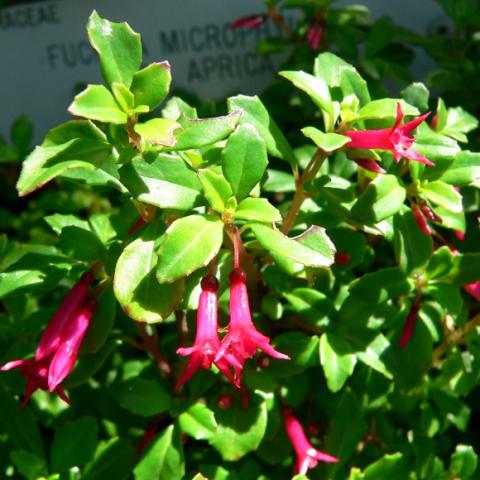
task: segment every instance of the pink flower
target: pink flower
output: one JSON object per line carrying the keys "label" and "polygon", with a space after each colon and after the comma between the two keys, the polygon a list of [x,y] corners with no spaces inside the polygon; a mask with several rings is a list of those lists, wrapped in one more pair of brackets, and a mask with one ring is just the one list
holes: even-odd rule
{"label": "pink flower", "polygon": [[229,365],[226,358],[215,359],[221,344],[218,334],[218,300],[217,296],[218,284],[217,280],[212,274],[203,278],[201,282],[202,291],[200,295],[199,304],[197,312],[197,327],[195,341],[192,347],[177,349],[177,354],[184,356],[190,356],[183,373],[174,388],[178,389],[192,377],[199,368],[209,369],[214,362],[221,372],[235,384],[239,385],[233,378],[229,369]]}
{"label": "pink flower", "polygon": [[412,134],[413,130],[427,118],[429,113],[420,116],[413,120],[401,125],[403,114],[400,103],[397,104],[397,116],[393,127],[385,129],[373,130],[366,130],[348,131],[343,134],[352,140],[346,146],[350,148],[388,150],[392,152],[397,163],[403,157],[410,160],[418,161],[430,166],[434,165],[433,163],[411,148],[414,138]]}
{"label": "pink flower", "polygon": [[325,23],[321,20],[314,19],[308,24],[307,35],[307,40],[312,50],[314,51],[318,50],[322,42],[323,37],[325,32]]}
{"label": "pink flower", "polygon": [[300,422],[294,415],[290,408],[284,408],[284,422],[287,433],[296,455],[296,461],[294,471],[295,474],[300,474],[304,475],[307,473],[308,469],[316,467],[319,461],[331,463],[338,462],[338,458],[329,455],[314,448],[308,440],[302,427]]}
{"label": "pink flower", "polygon": [[66,324],[74,312],[78,310],[87,297],[89,289],[94,280],[93,274],[88,270],[72,288],[63,301],[51,319],[44,332],[37,347],[34,359],[39,360],[47,356],[57,349],[59,345],[61,335],[64,330]]}
{"label": "pink flower", "polygon": [[234,21],[230,23],[230,28],[233,29],[241,28],[242,27],[250,29],[256,29],[260,27],[267,20],[268,16],[265,14],[256,14],[252,15],[241,17]]}
{"label": "pink flower", "polygon": [[412,336],[413,335],[417,320],[417,316],[420,306],[418,303],[414,303],[409,311],[399,343],[400,348],[404,348],[410,341]]}
{"label": "pink flower", "polygon": [[27,404],[32,394],[38,389],[57,393],[65,402],[70,403],[60,384],[71,372],[78,356],[79,349],[92,318],[95,306],[95,299],[86,299],[89,287],[95,277],[88,271],[69,292],[47,326],[38,345],[34,359],[21,359],[8,362],[0,367],[0,371],[6,371],[20,367],[20,372],[27,380],[23,406]]}
{"label": "pink flower", "polygon": [[233,366],[235,373],[235,380],[239,382],[244,366],[245,361],[255,355],[258,348],[274,358],[288,360],[290,357],[275,350],[270,344],[270,339],[256,330],[251,318],[246,280],[246,274],[244,270],[240,268],[235,268],[230,274],[230,321],[228,329],[228,333],[224,339],[216,356],[216,361],[224,359]]}
{"label": "pink flower", "polygon": [[385,174],[386,170],[381,167],[375,160],[367,158],[362,158],[358,159],[354,159],[354,160],[358,165],[366,170],[371,171],[378,174]]}
{"label": "pink flower", "polygon": [[412,213],[417,224],[421,230],[425,235],[430,236],[432,235],[432,231],[424,214],[418,205],[412,203],[411,207]]}
{"label": "pink flower", "polygon": [[464,286],[464,290],[470,295],[478,301],[480,301],[480,281],[476,281],[478,282],[471,283]]}

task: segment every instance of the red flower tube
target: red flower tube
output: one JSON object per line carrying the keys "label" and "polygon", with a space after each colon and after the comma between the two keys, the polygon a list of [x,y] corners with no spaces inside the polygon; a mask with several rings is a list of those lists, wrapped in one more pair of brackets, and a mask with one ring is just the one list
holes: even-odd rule
{"label": "red flower tube", "polygon": [[319,461],[331,463],[338,462],[338,458],[332,456],[328,454],[315,449],[308,440],[300,422],[294,415],[290,408],[284,408],[284,422],[287,433],[296,455],[296,461],[294,471],[295,474],[300,474],[304,475],[307,473],[308,469],[316,467]]}
{"label": "red flower tube", "polygon": [[432,162],[411,148],[414,141],[412,133],[421,123],[425,121],[429,113],[420,116],[413,120],[401,125],[403,114],[400,103],[398,103],[396,120],[394,124],[391,128],[375,130],[366,130],[348,131],[343,134],[351,138],[350,142],[347,145],[348,148],[373,149],[387,150],[392,152],[397,163],[402,157],[410,160],[418,161],[430,166],[434,165]]}

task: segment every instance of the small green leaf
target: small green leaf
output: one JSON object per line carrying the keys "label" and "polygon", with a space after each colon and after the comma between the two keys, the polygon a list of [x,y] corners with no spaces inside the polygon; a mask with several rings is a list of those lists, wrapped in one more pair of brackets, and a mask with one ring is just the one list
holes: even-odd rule
{"label": "small green leaf", "polygon": [[161,322],[171,314],[176,305],[180,302],[183,292],[183,282],[177,282],[166,285],[159,285],[155,275],[155,269],[158,259],[155,250],[155,243],[162,230],[160,226],[154,224],[143,231],[141,237],[130,244],[124,249],[117,262],[114,279],[114,291],[116,297],[126,314],[135,320],[150,323]]}
{"label": "small green leaf", "polygon": [[[400,475],[400,468],[402,463],[404,463],[404,456],[398,452],[393,454],[387,454],[367,467],[364,472],[365,476],[365,480],[383,480],[387,478],[393,478]],[[407,471],[402,474],[408,475]]]}
{"label": "small green leaf", "polygon": [[216,173],[212,170],[204,169],[198,171],[198,177],[203,188],[205,196],[213,209],[220,213],[224,211],[229,200],[233,195],[232,189],[230,185],[221,173]]}
{"label": "small green leaf", "polygon": [[94,460],[88,464],[83,473],[82,480],[103,480],[107,478],[111,478],[117,480],[126,480],[130,475],[136,460],[136,455],[135,450],[130,441],[121,439],[115,437],[100,443],[96,451]]}
{"label": "small green leaf", "polygon": [[[457,186],[463,186],[480,181],[480,153],[467,151],[461,151],[456,155],[451,163],[445,166],[445,170],[440,173],[440,180],[449,184]],[[439,178],[436,176],[432,178]]]}
{"label": "small green leaf", "polygon": [[130,86],[134,74],[140,66],[142,59],[142,49],[140,35],[134,32],[127,23],[114,23],[100,17],[95,10],[90,17],[87,26],[87,30],[90,42],[99,55],[101,68],[105,82],[110,85],[115,82],[121,83],[128,87]]}
{"label": "small green leaf", "polygon": [[328,388],[334,393],[338,391],[342,388],[346,381],[352,374],[357,361],[354,351],[347,341],[338,334],[331,332],[325,332],[320,339],[320,362],[323,368],[327,382]]}
{"label": "small green leaf", "polygon": [[215,416],[217,420],[218,426],[216,433],[212,437],[209,442],[212,447],[219,452],[223,459],[227,461],[237,461],[248,453],[257,449],[265,434],[267,423],[267,413],[266,402],[257,395],[250,393],[249,398],[249,403],[247,409],[236,404],[226,410],[215,409]]}
{"label": "small green leaf", "polygon": [[134,101],[136,106],[143,105],[147,105],[152,112],[162,102],[169,91],[172,78],[170,63],[166,62],[155,63],[151,64],[134,74],[131,89],[134,96]]}
{"label": "small green leaf", "polygon": [[252,125],[244,123],[239,126],[229,138],[225,147],[222,153],[222,169],[225,176],[232,188],[234,194],[238,200],[245,198],[260,180],[264,173],[268,162],[265,144],[263,140]]}
{"label": "small green leaf", "polygon": [[329,88],[322,78],[314,76],[302,71],[283,71],[278,74],[282,76],[293,83],[296,87],[307,93],[317,106],[321,109],[325,124],[325,128],[329,133],[333,130],[336,118],[335,119],[332,100],[330,94]]}
{"label": "small green leaf", "polygon": [[143,157],[137,157],[123,165],[119,172],[121,180],[135,198],[142,202],[167,209],[188,210],[195,206],[200,196],[201,185],[194,170],[183,160],[175,155],[161,154],[144,154]]}
{"label": "small green leaf", "polygon": [[157,145],[161,145],[167,147],[171,147],[175,145],[176,139],[173,132],[181,126],[177,122],[163,118],[155,118],[142,123],[135,124],[134,129],[143,139],[152,144]]}
{"label": "small green leaf", "polygon": [[135,106],[134,103],[134,98],[132,92],[124,84],[118,83],[112,83],[111,87],[114,97],[116,101],[123,111],[128,115],[133,111]]}
{"label": "small green leaf", "polygon": [[366,345],[362,347],[362,351],[357,351],[357,358],[363,363],[382,374],[389,379],[393,379],[392,375],[381,358],[382,354],[386,351],[390,344],[389,342],[383,334],[378,334],[375,338]]}
{"label": "small green leaf", "polygon": [[433,251],[433,245],[432,238],[424,234],[417,225],[412,213],[410,211],[397,214],[394,218],[394,245],[395,255],[400,266],[408,275],[416,270],[420,270],[424,268],[430,259]]}
{"label": "small green leaf", "polygon": [[401,93],[403,97],[409,104],[414,106],[422,112],[428,111],[429,107],[428,103],[429,99],[429,91],[425,85],[421,82],[414,82],[407,86]]}
{"label": "small green leaf", "polygon": [[227,101],[229,113],[237,111],[242,112],[241,123],[247,123],[252,124],[263,139],[265,143],[268,153],[273,156],[284,160],[295,166],[297,162],[295,155],[287,140],[279,128],[270,116],[268,111],[258,97],[251,97],[241,95],[229,98]]}
{"label": "small green leaf", "polygon": [[300,130],[306,137],[311,139],[319,148],[325,152],[330,153],[341,148],[349,142],[350,142],[350,138],[345,136],[333,133],[324,133],[318,129],[314,127],[306,127]]}
{"label": "small green leaf", "polygon": [[187,276],[194,271],[208,264],[218,252],[223,242],[223,222],[214,216],[191,215],[177,220],[171,224],[162,238],[158,250],[157,280],[161,283],[170,283]]}
{"label": "small green leaf", "polygon": [[140,378],[133,378],[119,384],[113,388],[113,394],[115,398],[121,406],[135,414],[147,417],[159,414],[169,409],[172,400],[170,395],[166,389],[158,382],[154,380],[148,380]]}
{"label": "small green leaf", "polygon": [[47,468],[46,461],[35,454],[22,450],[15,450],[10,452],[10,458],[20,474],[27,480],[36,480],[39,478],[44,478],[47,474]]}
{"label": "small green leaf", "polygon": [[476,453],[472,447],[468,445],[457,445],[454,454],[452,455],[449,470],[451,478],[456,478],[466,480],[477,471],[478,457]]}
{"label": "small green leaf", "polygon": [[421,194],[433,203],[453,212],[459,213],[463,211],[462,198],[461,194],[452,186],[441,181],[434,181],[421,185]]}
{"label": "small green leaf", "polygon": [[436,281],[442,282],[446,282],[461,286],[480,280],[480,253],[467,253],[463,254],[459,254],[452,257],[452,267],[448,273],[437,278]]}
{"label": "small green leaf", "polygon": [[59,247],[63,253],[76,260],[85,261],[92,261],[100,259],[105,253],[105,248],[96,235],[89,229],[85,229],[74,226],[70,226],[62,229],[59,240]]}
{"label": "small green leaf", "polygon": [[53,440],[51,452],[51,469],[55,472],[66,472],[70,467],[83,465],[93,458],[97,442],[98,426],[96,419],[93,417],[84,417],[73,421],[69,421],[56,430]]}
{"label": "small green leaf", "polygon": [[468,139],[465,134],[470,132],[478,127],[478,119],[464,110],[460,106],[455,108],[449,108],[447,111],[446,121],[440,132],[461,142],[467,143]]}
{"label": "small green leaf", "polygon": [[235,128],[239,120],[240,115],[237,111],[225,116],[202,119],[193,119],[182,117],[177,120],[181,127],[175,133],[177,143],[170,150],[183,150],[199,148],[213,144],[227,137]]}
{"label": "small green leaf", "polygon": [[68,111],[72,114],[81,117],[106,123],[119,124],[126,124],[128,119],[127,114],[121,110],[113,95],[107,88],[102,85],[89,85],[84,91],[75,96],[73,103],[69,106]]}
{"label": "small green leaf", "polygon": [[172,424],[156,436],[143,457],[136,466],[133,473],[136,480],[161,480],[165,479],[174,480],[180,480],[184,478],[185,472],[185,467],[183,449],[179,434]]}
{"label": "small green leaf", "polygon": [[178,420],[182,433],[189,435],[197,440],[209,440],[214,436],[217,428],[217,425],[213,411],[211,410],[205,405],[201,403],[195,403],[179,415]]}
{"label": "small green leaf", "polygon": [[366,223],[377,223],[392,216],[400,210],[406,198],[406,191],[399,178],[393,175],[380,175],[371,182],[360,197],[355,202],[351,210],[352,216],[358,221]]}
{"label": "small green leaf", "polygon": [[326,235],[322,232],[321,239],[316,239],[322,243],[321,248],[316,247],[315,249],[305,245],[294,239],[288,237],[279,231],[257,224],[252,224],[251,228],[257,239],[262,247],[271,252],[287,258],[306,266],[317,267],[321,267],[330,266],[334,261],[334,254],[335,250],[333,245]]}
{"label": "small green leaf", "polygon": [[396,118],[397,112],[397,105],[400,103],[404,116],[413,115],[419,115],[418,109],[412,106],[401,99],[385,98],[386,99],[374,100],[372,101],[360,109],[356,121],[371,119],[385,119]]}
{"label": "small green leaf", "polygon": [[263,198],[253,198],[249,197],[240,202],[234,214],[235,219],[264,222],[279,222],[283,219],[277,208],[270,204],[268,200]]}

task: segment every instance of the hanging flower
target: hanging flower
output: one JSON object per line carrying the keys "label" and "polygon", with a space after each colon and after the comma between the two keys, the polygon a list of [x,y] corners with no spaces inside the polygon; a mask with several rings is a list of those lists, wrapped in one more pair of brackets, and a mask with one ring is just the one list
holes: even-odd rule
{"label": "hanging flower", "polygon": [[412,213],[415,220],[420,229],[425,235],[430,236],[432,235],[432,231],[428,223],[427,219],[419,206],[415,204],[412,204],[411,207]]}
{"label": "hanging flower", "polygon": [[347,144],[347,148],[371,149],[390,150],[393,154],[397,164],[402,157],[411,160],[418,161],[430,166],[434,165],[432,162],[411,148],[414,140],[412,133],[421,123],[425,121],[429,113],[420,116],[413,120],[401,125],[403,114],[400,103],[398,103],[396,120],[392,128],[373,130],[360,130],[343,132],[343,135],[347,136],[352,140]]}
{"label": "hanging flower", "polygon": [[201,282],[202,291],[200,295],[197,316],[196,335],[194,345],[186,348],[184,347],[177,349],[177,354],[184,356],[190,356],[183,373],[177,383],[175,388],[178,389],[192,377],[199,368],[210,369],[213,362],[222,373],[237,386],[239,385],[233,378],[229,369],[229,364],[226,358],[215,359],[221,344],[218,334],[218,300],[217,296],[218,284],[217,280],[212,274],[203,278]]}
{"label": "hanging flower", "polygon": [[309,469],[316,467],[319,461],[330,463],[338,462],[338,458],[329,455],[314,448],[308,440],[303,429],[301,424],[298,419],[294,416],[293,411],[289,408],[284,408],[284,422],[287,433],[296,455],[296,461],[294,471],[295,474],[305,475]]}
{"label": "hanging flower", "polygon": [[90,276],[84,276],[72,289],[48,325],[37,348],[36,357],[32,359],[21,359],[8,362],[0,367],[0,372],[20,368],[20,374],[27,379],[23,408],[27,404],[32,394],[38,389],[57,393],[65,402],[70,403],[68,398],[60,384],[71,372],[76,362],[81,344],[92,319],[95,307],[95,299],[88,299],[75,310],[71,312],[65,300],[69,299],[76,306],[78,301],[84,294],[82,286],[91,281]]}
{"label": "hanging flower", "polygon": [[419,312],[420,307],[419,303],[414,303],[411,308],[408,314],[402,333],[399,343],[400,348],[404,348],[410,341],[413,335],[415,328],[417,320],[418,310]]}
{"label": "hanging flower", "polygon": [[245,361],[255,355],[257,348],[274,358],[288,360],[290,357],[275,350],[270,344],[270,339],[256,330],[251,318],[246,280],[246,274],[244,270],[240,268],[235,268],[230,274],[230,321],[228,329],[228,333],[224,339],[216,356],[216,361],[224,359],[233,366],[235,373],[235,380],[239,382],[244,366]]}
{"label": "hanging flower", "polygon": [[241,17],[237,19],[230,23],[230,29],[244,28],[251,29],[256,29],[263,25],[269,16],[265,14],[255,14],[252,15]]}
{"label": "hanging flower", "polygon": [[312,50],[315,51],[319,49],[323,39],[325,31],[325,23],[323,18],[319,19],[314,18],[309,22],[307,30],[307,40]]}

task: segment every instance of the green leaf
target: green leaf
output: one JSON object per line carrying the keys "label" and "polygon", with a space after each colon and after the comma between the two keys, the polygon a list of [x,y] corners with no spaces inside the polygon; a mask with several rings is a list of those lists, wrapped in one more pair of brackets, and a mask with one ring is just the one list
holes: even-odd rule
{"label": "green leaf", "polygon": [[101,68],[105,82],[110,85],[115,82],[124,84],[125,86],[129,87],[132,81],[134,74],[140,66],[142,59],[142,48],[140,35],[134,32],[127,23],[114,23],[100,17],[95,10],[91,15],[88,21],[87,28],[88,36],[91,44],[99,55]]}
{"label": "green leaf", "polygon": [[420,192],[422,195],[435,204],[453,212],[459,213],[463,211],[462,198],[461,194],[452,186],[441,181],[434,181],[422,185]]}
{"label": "green leaf", "polygon": [[424,112],[428,111],[429,107],[428,103],[429,99],[429,91],[425,85],[421,82],[414,82],[409,85],[401,91],[402,96],[407,102],[420,110],[420,112]]}
{"label": "green leaf", "polygon": [[455,140],[437,133],[432,130],[424,123],[417,128],[415,136],[415,142],[412,148],[436,164],[432,167],[424,167],[424,172],[421,179],[435,178],[439,171],[445,170],[451,164],[455,157],[460,152],[460,148]]}
{"label": "green leaf", "polygon": [[89,225],[87,221],[80,218],[74,215],[68,214],[67,215],[61,214],[55,214],[44,217],[44,219],[56,234],[59,236],[63,228],[68,227],[75,226],[82,229],[87,230],[89,229]]}
{"label": "green leaf", "polygon": [[109,157],[111,148],[102,132],[89,122],[77,121],[67,123],[50,131],[41,146],[37,146],[29,156],[23,161],[22,170],[16,186],[20,196],[24,196],[41,187],[54,178],[60,175],[69,169],[80,167],[93,170]]}
{"label": "green leaf", "polygon": [[10,440],[20,448],[34,454],[41,459],[45,458],[44,446],[42,437],[38,425],[37,420],[30,407],[22,411],[20,403],[7,394],[2,390],[0,390],[0,407],[2,414],[0,417],[0,425],[2,429],[10,438]]}
{"label": "green leaf", "polygon": [[55,472],[65,472],[71,467],[84,465],[93,458],[97,442],[98,429],[97,420],[93,417],[83,417],[76,420],[67,422],[55,431],[51,452],[51,469]]}
{"label": "green leaf", "polygon": [[98,351],[105,343],[110,333],[113,326],[116,314],[116,300],[111,286],[108,286],[101,294],[97,296],[97,302],[93,318],[82,343],[81,350],[82,353],[92,354]]}
{"label": "green leaf", "polygon": [[464,110],[460,106],[455,108],[448,108],[446,122],[440,132],[461,142],[467,143],[468,139],[465,134],[470,132],[478,127],[478,119]]}
{"label": "green leaf", "polygon": [[440,282],[446,282],[461,286],[480,280],[480,253],[467,253],[457,255],[452,258],[452,267],[448,273],[435,279]]}
{"label": "green leaf", "polygon": [[191,215],[177,220],[171,224],[162,238],[158,250],[157,280],[161,283],[169,283],[186,276],[209,263],[217,254],[223,242],[223,222],[214,216]]}
{"label": "green leaf", "polygon": [[311,139],[319,148],[325,152],[330,153],[341,148],[350,141],[350,138],[345,136],[333,133],[324,133],[318,129],[314,127],[306,127],[300,130],[306,137]]}
{"label": "green leaf", "polygon": [[339,57],[329,52],[325,52],[318,55],[314,64],[314,72],[315,76],[324,80],[330,88],[337,87],[341,88],[344,97],[353,94],[359,99],[361,105],[371,102],[367,84],[354,67]]}
{"label": "green leaf", "polygon": [[152,144],[157,145],[161,145],[167,147],[171,147],[175,145],[176,139],[173,132],[181,126],[177,122],[163,118],[155,118],[142,123],[135,124],[134,129],[143,139]]}
{"label": "green leaf", "polygon": [[144,157],[137,157],[123,165],[119,172],[122,182],[137,200],[166,209],[189,210],[195,206],[199,198],[201,190],[201,185],[194,170],[183,160],[174,155],[162,154],[144,154]]}
{"label": "green leaf", "polygon": [[142,69],[134,73],[133,80],[131,86],[131,90],[134,96],[135,106],[146,105],[153,111],[165,98],[169,91],[172,78],[170,63],[166,62],[153,63]]}
{"label": "green leaf", "polygon": [[165,479],[174,480],[180,480],[184,478],[185,468],[183,450],[180,437],[173,425],[170,425],[153,440],[146,453],[136,466],[133,473],[136,480],[161,480]]}
{"label": "green leaf", "polygon": [[62,229],[59,240],[59,248],[68,256],[76,260],[85,261],[91,261],[98,260],[105,253],[105,249],[103,245],[96,235],[89,229],[85,229],[74,226],[69,226]]}
{"label": "green leaf", "polygon": [[356,200],[351,210],[351,213],[355,220],[366,223],[377,223],[392,216],[400,210],[406,198],[406,191],[400,179],[394,175],[380,175],[375,178],[366,188],[362,195]]}
{"label": "green leaf", "polygon": [[389,379],[393,379],[392,375],[381,358],[382,354],[386,351],[390,344],[389,342],[383,334],[379,334],[369,342],[366,346],[362,347],[362,351],[357,351],[357,358],[363,363],[382,374]]}
{"label": "green leaf", "polygon": [[126,314],[135,320],[150,323],[160,322],[169,316],[180,301],[183,293],[183,282],[177,282],[166,285],[159,285],[155,275],[155,270],[158,258],[155,252],[155,243],[162,229],[156,225],[152,225],[143,231],[141,237],[130,244],[124,249],[117,262],[114,279],[114,291],[116,297]]}
{"label": "green leaf", "polygon": [[239,126],[229,138],[225,147],[222,153],[222,169],[225,176],[232,188],[234,194],[239,201],[247,196],[262,177],[268,164],[267,153],[264,141],[258,134],[255,128],[250,124],[243,123]]}
{"label": "green leaf", "polygon": [[283,219],[277,208],[270,204],[268,200],[263,198],[253,198],[249,197],[240,202],[234,214],[235,219],[264,222],[279,222]]}
{"label": "green leaf", "polygon": [[413,115],[419,115],[418,109],[410,105],[401,99],[385,98],[386,99],[374,100],[361,108],[355,121],[371,119],[388,119],[392,118],[395,119],[397,114],[397,105],[400,103],[404,116]]}
{"label": "green leaf", "polygon": [[227,137],[235,128],[239,120],[240,116],[239,112],[234,112],[229,115],[203,119],[192,119],[185,117],[181,117],[176,121],[182,126],[174,133],[178,142],[169,150],[186,150],[199,148],[213,144]]}
{"label": "green leaf", "polygon": [[[398,452],[393,454],[387,454],[375,462],[371,464],[366,468],[364,472],[365,476],[365,480],[383,480],[386,478],[393,478],[399,475],[399,468],[403,462],[404,459],[402,453]],[[407,475],[407,472],[404,473]]]}
{"label": "green leaf", "polygon": [[281,232],[259,224],[252,224],[251,228],[261,246],[271,252],[287,258],[306,266],[317,267],[321,267],[330,266],[334,261],[334,254],[335,250],[333,245],[324,232],[317,227],[315,234],[315,249],[307,246],[292,238],[288,237]]}
{"label": "green leaf", "polygon": [[466,445],[457,445],[454,454],[452,455],[449,470],[450,478],[458,478],[464,480],[466,480],[477,471],[478,457],[472,446]]}
{"label": "green leaf", "polygon": [[127,115],[127,116],[133,113],[135,105],[134,104],[134,98],[132,93],[129,88],[124,85],[120,83],[112,83],[111,87],[114,97],[117,103],[121,108]]}
{"label": "green leaf", "polygon": [[37,290],[50,289],[56,286],[60,280],[64,277],[71,266],[67,258],[62,255],[53,247],[48,246],[26,245],[15,245],[15,249],[11,251],[11,254],[4,257],[2,265],[3,270],[0,274],[0,298],[15,294],[20,294]]}
{"label": "green leaf", "polygon": [[226,410],[215,409],[215,416],[217,420],[218,426],[216,434],[209,441],[210,445],[219,452],[222,458],[227,461],[237,461],[248,453],[257,449],[265,434],[267,423],[267,411],[266,402],[257,395],[250,393],[249,398],[249,403],[247,408],[242,407],[236,403]]}
{"label": "green leaf", "polygon": [[279,193],[290,192],[295,192],[295,181],[293,175],[289,173],[277,170],[271,169],[267,169],[267,179],[262,186],[262,190],[265,192]]}
{"label": "green leaf", "polygon": [[41,477],[44,477],[47,473],[47,466],[45,460],[32,453],[22,450],[15,450],[10,453],[10,458],[20,474],[28,480],[36,480]]}
{"label": "green leaf", "polygon": [[106,123],[119,124],[126,124],[128,119],[127,114],[121,110],[113,95],[107,88],[102,85],[89,85],[84,91],[75,96],[74,100],[67,110],[72,114],[81,117]]}
{"label": "green leaf", "polygon": [[464,186],[480,180],[480,153],[467,151],[461,151],[456,155],[451,163],[445,166],[445,170],[439,173],[442,175],[438,178],[442,181],[456,186]]}
{"label": "green leaf", "polygon": [[136,455],[135,450],[129,441],[117,438],[112,438],[107,441],[101,442],[96,450],[94,460],[88,464],[83,473],[82,480],[103,480],[107,478],[111,478],[117,480],[124,480],[130,477],[131,472],[136,460]]}
{"label": "green leaf", "polygon": [[195,403],[179,415],[178,420],[182,432],[198,440],[208,440],[214,437],[217,427],[217,423],[213,411],[208,408],[207,406],[202,403]]}
{"label": "green leaf", "polygon": [[335,118],[332,100],[330,94],[329,88],[322,78],[314,76],[302,71],[283,71],[278,74],[290,81],[298,88],[304,91],[322,111],[326,131],[330,132],[333,130],[336,118]]}
{"label": "green leaf", "polygon": [[172,399],[167,390],[158,382],[154,380],[148,380],[140,378],[133,378],[116,385],[113,389],[113,394],[118,403],[124,408],[135,414],[147,417],[155,415],[167,411],[170,407]]}
{"label": "green leaf", "polygon": [[299,314],[315,325],[321,324],[327,317],[333,308],[333,303],[326,295],[313,288],[303,287],[298,287],[283,293],[283,295],[288,301],[290,309]]}
{"label": "green leaf", "polygon": [[400,213],[394,217],[394,248],[397,261],[402,269],[408,274],[410,274],[415,271],[424,269],[429,261],[433,251],[433,242],[431,237],[424,234],[418,226],[411,211]]}
{"label": "green leaf", "polygon": [[216,173],[212,170],[204,169],[198,171],[198,177],[202,185],[205,196],[213,209],[221,214],[225,210],[229,200],[234,195],[230,185],[221,173]]}
{"label": "green leaf", "polygon": [[268,153],[273,156],[284,160],[295,166],[297,162],[295,155],[287,140],[279,128],[270,116],[268,111],[258,97],[251,97],[241,95],[229,98],[227,102],[229,112],[240,111],[242,114],[241,119],[241,123],[247,123],[252,124],[263,139],[265,143]]}
{"label": "green leaf", "polygon": [[347,380],[352,374],[357,361],[356,357],[352,348],[346,340],[336,333],[330,332],[325,332],[320,339],[320,362],[323,368],[329,390],[335,393],[341,389]]}

